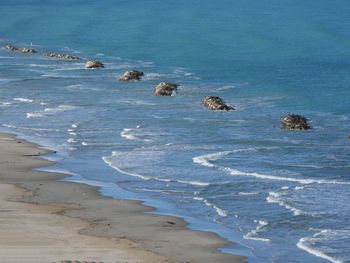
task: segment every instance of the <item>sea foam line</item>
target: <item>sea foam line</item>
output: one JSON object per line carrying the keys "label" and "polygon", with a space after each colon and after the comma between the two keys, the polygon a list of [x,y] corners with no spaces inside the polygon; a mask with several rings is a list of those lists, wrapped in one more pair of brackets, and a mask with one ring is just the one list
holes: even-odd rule
{"label": "sea foam line", "polygon": [[195,200],[202,201],[205,205],[214,209],[219,216],[223,217],[227,217],[228,215],[227,211],[224,210],[220,208],[214,204],[210,202],[206,199],[201,197],[196,197],[196,196],[192,198]]}
{"label": "sea foam line", "polygon": [[308,214],[301,210],[291,206],[292,205],[289,205],[285,202],[281,200],[280,200],[279,196],[280,197],[283,195],[276,192],[269,192],[269,194],[266,200],[269,203],[276,203],[279,205],[284,207],[292,212],[294,216],[297,216],[303,214]]}
{"label": "sea foam line", "polygon": [[[327,260],[333,263],[342,263],[342,261],[334,258],[328,255],[322,251],[320,251],[305,244],[308,243],[310,241],[314,240],[314,238],[307,237],[303,237],[298,241],[297,246],[298,247],[303,250],[317,257],[319,257]],[[315,238],[315,235],[314,236]]]}
{"label": "sea foam line", "polygon": [[197,186],[207,186],[211,184],[207,182],[196,181],[192,181],[180,180],[164,178],[154,177],[147,176],[135,173],[128,172],[121,169],[115,165],[113,165],[113,163],[110,157],[102,157],[103,161],[112,168],[123,174],[124,174],[142,179],[143,180],[154,180],[166,182],[175,182],[183,184],[187,184]]}
{"label": "sea foam line", "polygon": [[248,233],[243,236],[246,239],[253,240],[266,242],[270,242],[272,240],[265,238],[257,237],[258,233],[263,231],[265,226],[269,225],[268,224],[268,222],[263,220],[256,221],[256,220],[254,221],[259,224],[257,226],[254,230],[249,231]]}
{"label": "sea foam line", "polygon": [[68,111],[70,111],[78,108],[78,107],[71,105],[59,105],[58,107],[52,108],[45,108],[44,110],[33,112],[26,113],[27,118],[34,118],[43,117],[48,115],[52,115],[56,113]]}
{"label": "sea foam line", "polygon": [[317,180],[313,179],[305,179],[288,177],[276,176],[264,174],[253,172],[246,172],[240,171],[236,169],[220,166],[212,162],[221,158],[221,157],[236,153],[245,152],[253,152],[259,150],[259,148],[247,148],[245,149],[239,149],[231,151],[227,151],[219,152],[198,156],[193,158],[193,162],[200,165],[217,169],[224,172],[234,176],[246,176],[253,177],[261,179],[275,180],[282,181],[292,182],[304,184],[333,184],[350,185],[350,182],[344,182],[332,180],[325,180],[321,179]]}
{"label": "sea foam line", "polygon": [[30,103],[34,101],[31,99],[25,98],[17,97],[12,99],[15,101],[23,102]]}

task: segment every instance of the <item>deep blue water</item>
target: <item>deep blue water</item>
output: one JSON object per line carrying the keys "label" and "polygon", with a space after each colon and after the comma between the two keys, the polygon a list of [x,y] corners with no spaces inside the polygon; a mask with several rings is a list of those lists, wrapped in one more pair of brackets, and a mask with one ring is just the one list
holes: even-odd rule
{"label": "deep blue water", "polygon": [[[19,54],[0,49],[0,119],[2,130],[11,131],[58,150],[58,164],[52,169],[67,170],[81,180],[100,182],[104,193],[118,197],[136,196],[157,206],[160,211],[185,217],[195,228],[212,230],[240,244],[227,251],[246,254],[252,262],[350,262],[350,141],[347,136],[350,132],[350,4],[347,0],[293,1],[194,0],[184,1],[90,1],[0,0],[0,44],[32,45],[40,54]],[[85,70],[83,62],[53,60],[40,55],[47,50],[101,60],[107,68],[99,70]],[[280,130],[280,116],[287,113],[304,114],[314,128],[304,133]],[[237,108],[234,112],[211,112],[200,105],[205,95],[217,95]],[[172,97],[154,97],[152,88],[162,80],[181,84],[178,93]],[[145,77],[141,82],[119,83],[116,78],[129,68],[145,71]]]}

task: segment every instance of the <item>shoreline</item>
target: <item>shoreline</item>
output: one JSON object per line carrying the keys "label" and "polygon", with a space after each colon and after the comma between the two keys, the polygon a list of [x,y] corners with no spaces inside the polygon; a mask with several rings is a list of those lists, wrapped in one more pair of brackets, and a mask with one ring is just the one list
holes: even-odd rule
{"label": "shoreline", "polygon": [[[38,145],[18,138],[12,134],[0,132],[0,154],[2,170],[0,174],[1,202],[11,199],[6,205],[10,207],[16,207],[16,205],[25,205],[26,214],[34,214],[39,209],[41,213],[37,220],[44,220],[41,224],[45,227],[48,222],[47,217],[53,216],[68,229],[76,223],[80,226],[74,228],[75,239],[80,243],[81,238],[88,239],[88,243],[97,238],[101,239],[95,244],[104,244],[95,252],[95,256],[86,252],[90,258],[84,258],[84,252],[74,254],[68,243],[62,247],[52,246],[53,250],[67,251],[67,253],[57,253],[62,258],[46,258],[50,256],[42,253],[33,258],[25,260],[21,257],[21,262],[44,262],[62,260],[97,260],[107,262],[163,262],[247,262],[244,257],[223,253],[217,249],[233,244],[214,233],[189,229],[187,223],[180,218],[152,213],[147,213],[155,210],[155,208],[145,205],[140,201],[120,200],[100,195],[97,187],[79,183],[62,181],[67,175],[33,169],[52,165],[54,162],[40,157],[51,152]],[[0,249],[0,255],[11,255],[15,258],[18,253],[16,245],[20,241],[16,239],[11,247]],[[55,225],[48,229],[49,236],[44,236],[54,244],[57,239],[51,232],[57,230]],[[11,236],[11,222],[7,227],[1,227],[5,232],[1,236]],[[25,233],[35,227],[31,221],[26,222],[24,218],[23,224],[27,224]],[[8,216],[11,220],[11,209],[2,211],[1,216]],[[106,247],[117,247],[106,253]],[[35,242],[29,241],[35,251],[35,247]],[[7,242],[0,237],[0,242]],[[17,258],[13,261],[9,260],[6,262],[16,262]],[[42,235],[46,235],[45,231],[41,231]],[[79,222],[73,222],[69,220],[78,220]],[[81,248],[87,247],[82,243]],[[112,252],[117,255],[110,256]],[[76,255],[76,258],[68,258]],[[13,196],[12,192],[17,192]]]}

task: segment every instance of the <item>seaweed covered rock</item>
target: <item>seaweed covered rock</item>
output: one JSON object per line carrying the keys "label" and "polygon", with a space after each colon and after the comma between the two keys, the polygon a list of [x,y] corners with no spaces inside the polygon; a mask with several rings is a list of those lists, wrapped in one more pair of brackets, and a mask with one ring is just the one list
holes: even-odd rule
{"label": "seaweed covered rock", "polygon": [[86,62],[85,67],[86,68],[90,69],[99,68],[104,68],[104,64],[102,63],[103,62],[90,60]]}
{"label": "seaweed covered rock", "polygon": [[309,129],[311,128],[308,122],[307,118],[301,115],[289,114],[281,117],[282,125],[281,129],[298,130],[304,130]]}
{"label": "seaweed covered rock", "polygon": [[235,110],[234,108],[226,104],[225,103],[220,97],[212,96],[206,96],[203,100],[202,102],[203,106],[211,110],[219,110],[230,111]]}
{"label": "seaweed covered rock", "polygon": [[155,95],[160,96],[171,96],[175,94],[176,94],[177,89],[178,85],[173,83],[163,82],[161,83],[160,83],[156,86],[154,91]]}
{"label": "seaweed covered rock", "polygon": [[21,47],[19,48],[12,45],[7,45],[4,47],[8,50],[15,52],[30,53],[36,53],[36,50],[35,50],[31,48]]}
{"label": "seaweed covered rock", "polygon": [[138,80],[142,79],[141,78],[144,74],[143,72],[135,70],[130,70],[132,71],[127,71],[118,79],[121,81]]}
{"label": "seaweed covered rock", "polygon": [[76,56],[68,55],[64,54],[50,53],[46,53],[45,56],[52,58],[62,59],[67,60],[80,60],[80,57]]}

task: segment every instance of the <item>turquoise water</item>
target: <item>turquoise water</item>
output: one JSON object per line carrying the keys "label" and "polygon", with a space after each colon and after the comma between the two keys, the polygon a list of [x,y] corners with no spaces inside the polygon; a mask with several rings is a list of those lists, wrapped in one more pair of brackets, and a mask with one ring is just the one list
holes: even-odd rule
{"label": "turquoise water", "polygon": [[[19,54],[0,49],[0,120],[3,130],[15,132],[58,150],[56,169],[69,171],[82,180],[98,181],[108,186],[109,195],[120,197],[129,192],[157,206],[159,210],[185,217],[195,228],[210,229],[239,244],[225,251],[247,254],[251,262],[350,262],[350,204],[349,120],[350,110],[350,5],[346,0],[322,1],[197,1],[15,1],[0,1],[0,44],[33,45],[40,54]],[[103,70],[85,70],[81,61],[60,61],[43,57],[41,53],[48,51],[67,53],[100,60],[107,65]],[[304,132],[281,131],[279,117],[287,113],[302,114],[309,118],[314,129]],[[202,97],[216,94],[238,109],[234,113],[211,112],[201,106]],[[162,80],[181,84],[178,93],[172,97],[154,97],[152,88]],[[146,72],[142,82],[120,83],[116,78],[130,68]]]}

